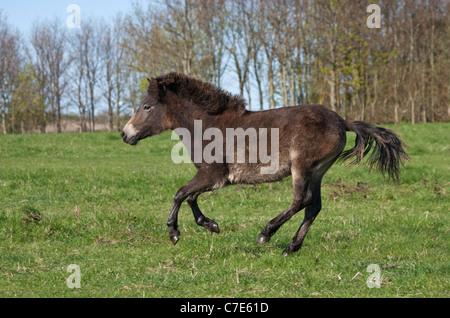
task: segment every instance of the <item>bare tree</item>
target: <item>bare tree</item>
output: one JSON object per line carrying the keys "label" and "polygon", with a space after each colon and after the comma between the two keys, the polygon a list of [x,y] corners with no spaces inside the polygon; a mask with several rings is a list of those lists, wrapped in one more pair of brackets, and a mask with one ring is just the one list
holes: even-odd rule
{"label": "bare tree", "polygon": [[103,89],[103,96],[105,97],[107,104],[109,131],[113,131],[114,117],[113,118],[114,111],[113,107],[114,101],[113,103],[114,78],[115,64],[117,61],[117,57],[116,55],[117,49],[114,42],[114,36],[112,28],[110,25],[102,25],[102,29],[104,30],[102,39],[101,40],[101,50],[103,66],[104,71],[102,76],[104,80],[100,82],[105,82],[105,86]]}
{"label": "bare tree", "polygon": [[[20,33],[11,26],[10,26],[4,13],[0,9],[0,75],[1,113],[3,134],[8,133],[7,122],[8,111],[14,112],[10,107],[15,107],[11,103],[11,97],[13,92],[16,88],[17,74],[18,76],[23,59],[22,47]],[[10,126],[14,129],[14,123]]]}
{"label": "bare tree", "polygon": [[226,4],[226,0],[207,0],[205,1],[195,1],[196,6],[195,9],[197,13],[196,21],[199,25],[198,28],[201,34],[199,38],[200,42],[199,46],[202,53],[200,58],[199,56],[200,63],[204,68],[202,72],[205,79],[214,83],[220,85],[227,64],[224,60],[226,51],[225,46],[226,18],[225,10]]}
{"label": "bare tree", "polygon": [[253,49],[251,37],[251,20],[253,17],[254,1],[237,0],[235,1],[230,1],[227,13],[228,19],[228,31],[226,34],[225,47],[231,56],[234,63],[235,72],[238,79],[240,96],[243,96],[245,86],[249,80],[250,74],[250,63],[253,57],[252,50]]}
{"label": "bare tree", "polygon": [[75,33],[70,36],[70,48],[71,46],[70,54],[73,62],[69,75],[72,80],[69,87],[69,96],[70,102],[76,105],[78,109],[79,113],[80,128],[80,132],[84,132],[88,131],[87,123],[88,119],[87,117],[88,109],[88,91],[85,79],[85,67],[84,62],[82,42],[79,37],[79,33]]}
{"label": "bare tree", "polygon": [[39,78],[41,79],[41,85],[48,85],[47,89],[51,111],[52,122],[58,133],[62,133],[61,120],[61,115],[62,101],[67,85],[68,80],[67,71],[70,65],[71,60],[68,51],[68,42],[66,30],[63,23],[57,19],[50,21],[48,20],[35,22],[32,28],[30,41],[33,51],[31,59],[35,59],[34,65]]}
{"label": "bare tree", "polygon": [[276,10],[272,7],[273,3],[269,0],[261,1],[258,18],[260,26],[261,31],[259,40],[264,51],[267,68],[268,92],[269,102],[268,100],[269,108],[275,108],[276,104],[275,97],[275,87],[276,59],[276,48],[274,43],[275,35],[274,31],[270,24],[270,19],[272,15],[276,14]]}
{"label": "bare tree", "polygon": [[101,29],[99,23],[91,19],[84,19],[81,28],[77,30],[72,30],[71,46],[72,50],[71,54],[74,65],[75,78],[77,78],[78,107],[83,116],[87,113],[90,131],[95,131],[95,106],[98,98],[97,93],[101,68],[102,64],[100,51],[101,35]]}
{"label": "bare tree", "polygon": [[121,28],[122,22],[122,18],[118,15],[111,25],[104,23],[101,27],[103,31],[101,42],[101,50],[103,70],[101,78],[103,95],[107,103],[108,119],[108,123],[109,131],[113,131],[115,123],[117,131],[121,129],[120,117],[125,96],[125,89],[127,86],[127,82],[130,75],[130,70],[128,66],[127,56],[122,42],[125,41],[125,34]]}

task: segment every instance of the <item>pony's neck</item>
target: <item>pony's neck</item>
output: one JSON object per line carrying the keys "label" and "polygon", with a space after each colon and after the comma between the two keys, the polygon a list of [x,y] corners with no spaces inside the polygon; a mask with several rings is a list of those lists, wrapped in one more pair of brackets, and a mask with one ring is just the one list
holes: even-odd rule
{"label": "pony's neck", "polygon": [[174,102],[170,103],[170,119],[171,125],[170,129],[173,130],[177,128],[187,128],[192,134],[194,131],[194,122],[197,120],[201,120],[204,128],[211,127],[211,119],[215,116],[208,115],[198,106],[194,103],[186,99],[178,97]]}

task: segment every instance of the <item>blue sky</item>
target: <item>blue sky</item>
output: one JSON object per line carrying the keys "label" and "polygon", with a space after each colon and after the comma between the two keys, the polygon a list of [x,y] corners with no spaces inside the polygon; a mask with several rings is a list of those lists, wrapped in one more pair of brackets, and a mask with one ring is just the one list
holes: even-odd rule
{"label": "blue sky", "polygon": [[60,17],[61,21],[65,23],[71,12],[66,12],[67,7],[71,4],[78,4],[81,10],[81,24],[83,17],[91,17],[108,19],[112,19],[118,12],[126,13],[131,11],[133,1],[129,0],[0,0],[0,8],[8,17],[9,23],[15,26],[26,36],[33,22],[38,19]]}

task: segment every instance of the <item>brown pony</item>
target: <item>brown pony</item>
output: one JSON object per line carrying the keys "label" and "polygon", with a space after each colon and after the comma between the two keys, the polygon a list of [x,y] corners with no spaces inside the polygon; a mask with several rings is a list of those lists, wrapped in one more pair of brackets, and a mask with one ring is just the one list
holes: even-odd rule
{"label": "brown pony", "polygon": [[[353,158],[353,164],[357,164],[372,150],[368,163],[397,182],[399,175],[399,167],[408,157],[404,150],[404,145],[394,132],[387,129],[370,125],[361,121],[346,121],[336,113],[320,105],[308,105],[287,107],[255,112],[245,110],[246,102],[239,96],[231,94],[211,84],[180,73],[173,72],[156,78],[149,79],[148,94],[121,133],[124,142],[135,146],[140,140],[168,130],[183,129],[191,134],[181,137],[198,172],[192,180],[178,190],[174,198],[171,212],[167,223],[171,240],[175,245],[180,237],[177,222],[180,206],[185,199],[191,208],[197,224],[213,232],[220,232],[217,223],[203,215],[197,204],[197,199],[200,194],[232,184],[251,184],[278,181],[292,174],[293,190],[293,201],[287,209],[269,222],[259,235],[257,243],[265,243],[288,220],[295,214],[305,208],[304,220],[290,243],[284,251],[286,255],[299,249],[312,223],[321,209],[321,182],[325,173],[337,159],[347,160]],[[225,135],[231,129],[240,132],[231,137],[249,139],[243,150],[232,143],[232,147],[226,141],[215,136],[216,145],[222,142],[226,153],[217,148],[213,158],[224,159],[212,161],[198,156],[208,144],[208,138],[203,138],[200,144],[195,140],[195,132],[202,134],[209,128],[213,128]],[[277,167],[268,173],[262,173],[262,168],[266,168],[272,163],[262,161],[260,156],[254,161],[249,160],[254,150],[249,132],[258,130],[255,140],[261,142],[264,137],[276,142],[268,144],[266,151],[277,159]],[[356,142],[353,148],[343,152],[346,141],[346,131],[356,132]],[[239,151],[245,152],[245,161],[232,160],[239,156]],[[200,131],[195,127],[196,123],[201,123]],[[276,132],[277,138],[272,138]]]}

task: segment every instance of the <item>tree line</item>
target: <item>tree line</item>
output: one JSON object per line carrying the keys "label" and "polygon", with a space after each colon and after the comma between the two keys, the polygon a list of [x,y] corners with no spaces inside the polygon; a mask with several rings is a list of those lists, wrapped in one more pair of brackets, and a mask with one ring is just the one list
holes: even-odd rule
{"label": "tree line", "polygon": [[366,10],[371,1],[340,0],[161,0],[134,3],[131,11],[118,14],[111,22],[82,16],[80,29],[68,29],[64,19],[36,20],[28,34],[22,34],[9,23],[5,12],[0,12],[0,112],[2,133],[23,133],[38,130],[44,133],[50,125],[58,132],[62,131],[61,119],[64,112],[77,112],[80,131],[94,131],[99,112],[108,117],[108,130],[119,130],[131,109],[137,107],[146,89],[146,78],[176,70],[211,82],[246,97],[250,110],[259,110],[297,104],[324,104],[348,119],[368,121],[374,123],[425,122],[446,121],[450,116],[450,67],[449,48],[450,27],[448,15],[450,4],[444,0],[379,0],[380,28],[370,28],[366,22],[371,13]]}

